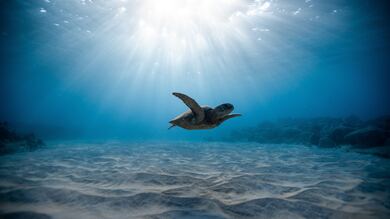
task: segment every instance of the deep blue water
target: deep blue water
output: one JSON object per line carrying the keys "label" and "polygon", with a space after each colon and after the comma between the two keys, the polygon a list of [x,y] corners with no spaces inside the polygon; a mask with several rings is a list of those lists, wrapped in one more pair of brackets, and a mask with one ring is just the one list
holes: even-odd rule
{"label": "deep blue water", "polygon": [[[155,1],[119,0],[21,1],[17,0],[1,2],[1,84],[0,89],[3,103],[0,112],[0,119],[7,121],[21,129],[34,132],[46,138],[110,138],[155,140],[168,139],[174,140],[201,139],[205,136],[223,133],[233,128],[251,126],[260,121],[284,117],[340,116],[356,115],[365,119],[390,113],[389,43],[388,7],[386,1],[371,2],[360,0],[272,0],[217,0],[213,1],[175,0]],[[235,104],[235,112],[242,113],[244,117],[232,120],[217,129],[204,132],[188,132],[178,129],[167,132],[168,121],[187,109],[178,99],[171,95],[172,92],[182,92],[194,98],[202,105],[215,106],[225,102]]]}

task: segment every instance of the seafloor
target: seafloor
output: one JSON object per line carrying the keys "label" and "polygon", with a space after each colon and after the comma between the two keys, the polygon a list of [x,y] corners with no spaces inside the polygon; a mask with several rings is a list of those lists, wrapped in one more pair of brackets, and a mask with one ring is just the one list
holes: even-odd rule
{"label": "seafloor", "polygon": [[156,143],[110,143],[85,144],[75,143],[51,144],[46,148],[35,151],[2,156],[0,162],[0,218],[185,218],[390,218],[390,161],[379,157],[347,151],[343,149],[329,149],[292,145],[268,145],[252,143]]}

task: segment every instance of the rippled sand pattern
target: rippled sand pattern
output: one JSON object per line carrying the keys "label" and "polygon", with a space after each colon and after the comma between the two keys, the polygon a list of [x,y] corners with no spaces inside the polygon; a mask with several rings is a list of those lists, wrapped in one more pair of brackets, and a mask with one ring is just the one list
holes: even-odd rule
{"label": "rippled sand pattern", "polygon": [[264,145],[252,143],[139,143],[71,144],[55,144],[48,148],[33,152],[10,155],[0,157],[0,218],[189,218],[389,218],[390,212],[390,162],[384,159],[338,149],[325,149],[288,145]]}

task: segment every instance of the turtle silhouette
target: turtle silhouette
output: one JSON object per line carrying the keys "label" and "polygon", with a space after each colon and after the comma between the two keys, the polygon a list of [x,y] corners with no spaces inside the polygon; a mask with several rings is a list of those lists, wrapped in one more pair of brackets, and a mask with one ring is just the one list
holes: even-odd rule
{"label": "turtle silhouette", "polygon": [[214,108],[207,106],[201,106],[193,99],[185,94],[174,92],[172,94],[182,100],[182,101],[191,109],[179,115],[175,118],[168,122],[172,124],[169,129],[175,126],[190,130],[207,129],[215,128],[227,120],[242,115],[240,114],[229,114],[234,110],[234,106],[229,103],[225,103],[218,106]]}

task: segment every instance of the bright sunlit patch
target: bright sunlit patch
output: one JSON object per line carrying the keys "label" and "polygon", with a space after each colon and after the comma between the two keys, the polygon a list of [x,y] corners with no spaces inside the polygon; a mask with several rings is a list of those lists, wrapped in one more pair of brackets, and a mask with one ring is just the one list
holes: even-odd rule
{"label": "bright sunlit patch", "polygon": [[[60,14],[61,20],[57,16],[52,18],[52,23],[56,26],[61,26],[63,31],[67,31],[69,39],[73,37],[74,33],[83,33],[87,43],[95,40],[93,49],[97,50],[92,55],[112,53],[111,57],[122,59],[125,64],[123,72],[129,72],[129,65],[133,72],[161,72],[173,74],[185,72],[202,72],[202,74],[235,71],[231,68],[237,68],[241,73],[244,67],[237,66],[244,66],[250,68],[247,62],[257,65],[263,63],[272,58],[273,53],[279,53],[281,47],[285,44],[291,45],[277,29],[281,30],[280,26],[287,27],[292,27],[290,19],[302,19],[304,10],[306,17],[311,16],[311,21],[319,20],[319,15],[309,14],[310,1],[306,0],[299,7],[285,2],[273,0],[115,0],[111,1],[95,0],[74,0],[77,4],[62,3],[55,4],[48,0],[46,8],[54,14]],[[43,14],[47,11],[43,8],[39,8]],[[159,67],[155,67],[154,62],[160,63]],[[253,56],[257,57],[255,62]]]}
{"label": "bright sunlit patch", "polygon": [[[76,11],[73,6],[65,10],[61,8],[56,12],[65,17],[60,21],[53,17],[53,23],[75,24],[77,30],[83,32],[100,40],[98,45],[104,46],[108,42],[113,51],[123,57],[136,58],[142,61],[144,66],[150,66],[149,63],[158,62],[163,66],[174,66],[176,70],[178,66],[187,66],[191,62],[194,67],[193,72],[199,71],[204,72],[203,67],[208,64],[224,66],[233,60],[238,61],[234,54],[239,54],[240,51],[254,48],[258,43],[258,39],[268,27],[264,18],[271,15],[274,8],[274,0],[147,0],[121,0],[109,1],[75,0],[79,4]],[[51,6],[50,11],[55,5],[49,2]],[[114,46],[119,48],[114,50]],[[69,24],[68,28],[72,28]]]}
{"label": "bright sunlit patch", "polygon": [[313,48],[322,47],[321,41],[328,39],[326,31],[337,30],[337,23],[326,20],[331,18],[334,22],[343,13],[336,4],[323,12],[318,1],[261,0],[91,0],[43,1],[32,10],[41,23],[44,19],[49,27],[43,25],[39,32],[50,38],[50,43],[44,44],[50,51],[76,60],[69,74],[73,83],[90,86],[92,90],[97,89],[104,90],[104,95],[99,96],[102,102],[108,103],[112,98],[129,96],[124,105],[133,105],[132,98],[137,98],[139,93],[146,90],[160,94],[160,90],[171,91],[188,91],[195,90],[204,95],[213,93],[217,96],[238,91],[237,84],[243,84],[249,89],[248,94],[259,93],[265,97],[267,89],[276,90],[305,72],[305,66],[296,64],[310,56]]}
{"label": "bright sunlit patch", "polygon": [[[193,60],[204,54],[219,50],[226,51],[249,45],[251,42],[256,42],[256,37],[251,41],[249,21],[244,20],[254,15],[259,16],[271,9],[271,1],[257,0],[249,4],[244,0],[162,0],[158,1],[154,0],[144,0],[135,4],[131,1],[122,1],[117,10],[118,24],[129,23],[128,30],[127,44],[132,48],[136,45],[141,54],[155,54],[155,58],[160,59],[165,59],[161,63],[173,64],[176,65],[183,61]],[[133,8],[132,12],[126,9]]]}
{"label": "bright sunlit patch", "polygon": [[213,1],[205,0],[172,0],[158,1],[148,0],[143,2],[137,11],[138,28],[135,34],[146,46],[156,45],[165,51],[173,55],[181,56],[185,53],[189,54],[202,49],[208,48],[205,43],[213,43],[225,40],[228,34],[234,31],[230,22],[229,18],[236,8],[235,7],[239,4],[239,0],[217,0]]}

